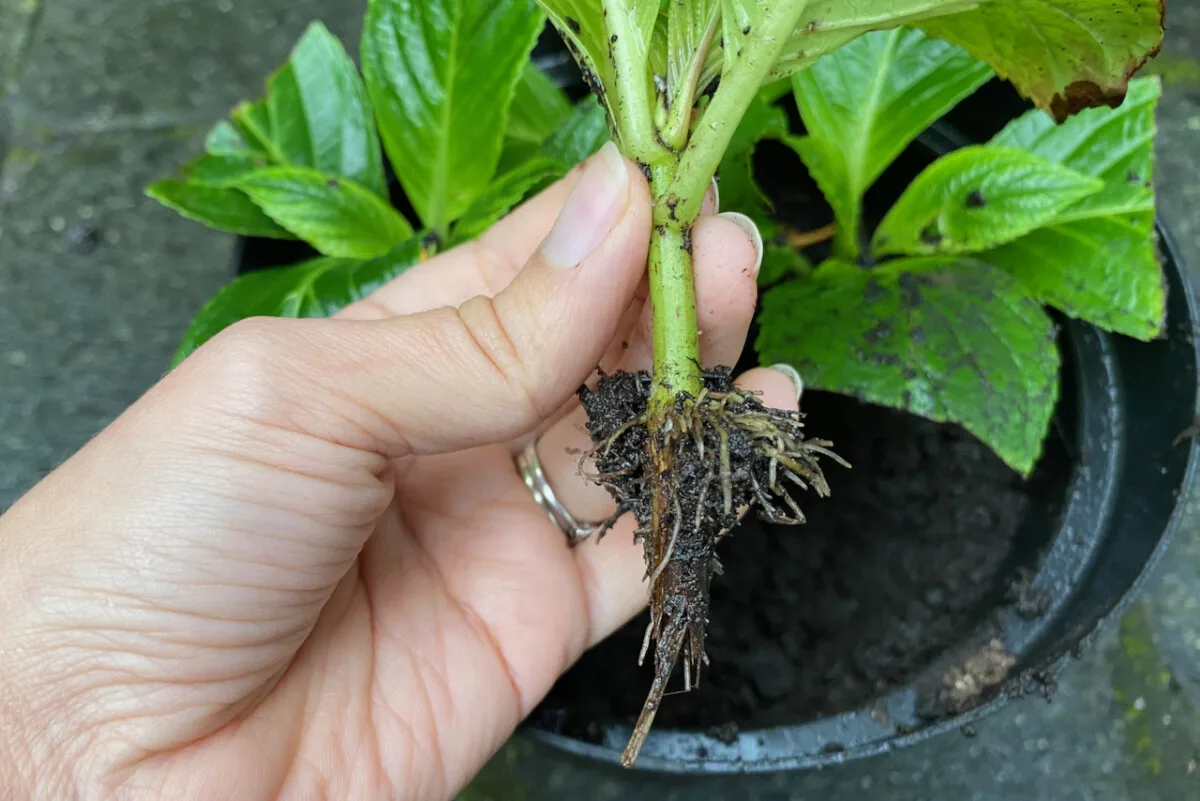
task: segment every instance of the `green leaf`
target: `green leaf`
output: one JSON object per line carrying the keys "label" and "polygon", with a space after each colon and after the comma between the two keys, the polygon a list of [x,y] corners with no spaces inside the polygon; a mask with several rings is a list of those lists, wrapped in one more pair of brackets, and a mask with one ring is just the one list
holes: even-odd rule
{"label": "green leaf", "polygon": [[173,180],[162,180],[148,187],[145,194],[187,218],[216,229],[245,236],[254,236],[281,239],[294,239],[293,235],[277,224],[260,209],[244,194],[236,189],[209,187]]}
{"label": "green leaf", "polygon": [[514,91],[543,21],[531,0],[371,0],[365,23],[362,48],[363,69],[369,94],[374,104],[385,149],[410,201],[427,227],[443,233],[487,187],[498,162]]}
{"label": "green leaf", "polygon": [[1051,111],[1059,121],[1087,107],[1119,104],[1125,95],[1129,79],[1160,47],[1163,40],[1164,1],[1158,0],[1007,0],[1003,2],[985,2],[972,11],[923,23],[926,32],[961,45],[978,58],[989,62],[1001,76],[1013,82],[1042,109]]}
{"label": "green leaf", "polygon": [[387,196],[379,142],[366,92],[353,63],[338,39],[319,22],[314,22],[307,30],[292,52],[289,62],[268,81],[267,108],[272,138],[287,165],[313,168],[331,175],[356,181],[382,197]]}
{"label": "green leaf", "polygon": [[1115,198],[1140,193],[1152,176],[1154,158],[1153,143],[1156,129],[1154,111],[1161,92],[1161,83],[1156,77],[1132,80],[1127,100],[1117,109],[1102,108],[1085,110],[1059,125],[1048,114],[1031,111],[1012,121],[991,141],[992,145],[1021,149],[1067,167],[1105,180],[1106,189],[1090,199],[1088,203],[1103,204]]}
{"label": "green leaf", "polygon": [[507,139],[496,168],[496,175],[503,175],[533,159],[543,155],[543,149],[540,143],[525,142],[513,139]]}
{"label": "green leaf", "polygon": [[421,254],[421,237],[414,237],[381,257],[367,261],[327,257],[318,258],[288,267],[257,271],[241,276],[221,290],[196,316],[175,355],[173,364],[177,365],[208,340],[237,321],[253,317],[328,317],[350,304],[360,300],[419,262]]}
{"label": "green leaf", "polygon": [[221,188],[234,186],[245,177],[256,170],[271,165],[265,157],[234,154],[224,154],[218,155],[206,154],[199,157],[184,168],[183,173],[189,183],[199,185]]}
{"label": "green leaf", "polygon": [[1155,109],[1162,87],[1155,78],[1132,80],[1126,102],[1117,109],[1087,109],[1058,126],[1043,112],[1033,111],[1012,122],[993,140],[996,144],[1023,149],[1054,162],[1104,180],[1104,189],[1061,212],[1044,226],[1011,243],[981,255],[986,260],[1013,273],[1036,298],[1075,317],[1112,331],[1148,341],[1161,333],[1165,319],[1166,293],[1154,230],[1155,206],[1153,183]]}
{"label": "green leaf", "polygon": [[789,136],[784,140],[797,154],[833,210],[839,229],[835,239],[835,246],[838,256],[853,260],[860,253],[861,190],[855,190],[850,184],[850,178],[845,172],[846,164],[839,146],[828,141],[810,136]]}
{"label": "green leaf", "polygon": [[910,411],[936,421],[959,423],[995,450],[1004,461],[1022,474],[1028,474],[1038,457],[1057,398],[1059,358],[1055,344],[1053,324],[1037,302],[1024,294],[1015,280],[1005,272],[978,262],[937,257],[897,260],[872,270],[834,261],[819,267],[810,279],[788,282],[766,292],[757,347],[763,363],[789,363],[797,368],[811,387],[849,394],[874,403]]}
{"label": "green leaf", "polygon": [[904,25],[911,25],[924,19],[941,17],[970,11],[986,0],[864,0],[850,4],[842,0],[809,0],[772,73],[776,77],[783,77],[809,67],[822,57],[838,50],[868,32],[892,29]]}
{"label": "green leaf", "polygon": [[452,242],[460,242],[473,239],[484,232],[528,196],[563,174],[564,168],[559,162],[545,157],[540,157],[523,164],[496,179],[475,202],[453,228]]}
{"label": "green leaf", "polygon": [[244,102],[235,107],[232,113],[233,124],[251,153],[269,158],[273,163],[285,163],[285,158],[273,139],[271,122],[266,99],[252,102]]}
{"label": "green leaf", "polygon": [[666,15],[667,29],[667,54],[666,77],[669,105],[673,109],[677,104],[689,114],[698,91],[704,88],[700,85],[707,55],[711,46],[715,50],[715,40],[719,39],[720,0],[690,0],[686,3],[668,2]]}
{"label": "green leaf", "polygon": [[810,261],[801,253],[786,245],[768,244],[764,250],[763,259],[758,278],[758,285],[765,287],[770,286],[785,280],[799,277],[806,278],[811,274],[813,267]]}
{"label": "green leaf", "polygon": [[570,101],[548,76],[531,63],[527,63],[517,84],[509,116],[506,134],[510,141],[539,145],[571,114],[572,108]]}
{"label": "green leaf", "polygon": [[666,67],[665,38],[659,21],[663,0],[537,0],[567,42],[592,89],[609,108],[612,126],[626,156],[646,163],[669,154],[652,124],[650,110],[654,104],[654,85],[651,77]]}
{"label": "green leaf", "polygon": [[249,147],[242,135],[229,121],[221,120],[209,131],[205,141],[205,152],[210,155],[219,156],[223,155],[244,156],[254,155],[255,151]]}
{"label": "green leaf", "polygon": [[851,260],[859,255],[859,223],[863,195],[885,169],[925,129],[989,79],[993,72],[960,48],[926,36],[918,30],[898,30],[869,33],[817,61],[811,68],[793,76],[795,94],[809,137],[796,143],[796,149],[832,206],[839,223],[837,253]]}
{"label": "green leaf", "polygon": [[742,151],[753,147],[763,140],[780,140],[789,134],[789,125],[786,113],[783,108],[774,103],[779,98],[773,98],[769,92],[761,91],[752,100],[732,136],[727,151]]}
{"label": "green leaf", "polygon": [[919,24],[927,33],[960,45],[1013,82],[1043,109],[1053,110],[1060,118],[1083,107],[1120,102],[1130,75],[1162,44],[1162,0],[911,0],[810,0],[772,73],[778,77],[792,74],[870,31]]}
{"label": "green leaf", "polygon": [[765,102],[769,104],[773,104],[793,91],[790,79],[784,78],[773,80],[763,86],[759,91],[758,96]]}
{"label": "green leaf", "polygon": [[721,205],[724,210],[741,212],[752,218],[759,226],[766,240],[773,238],[776,225],[772,217],[772,205],[754,178],[753,159],[756,148],[761,141],[771,139],[784,139],[788,133],[788,121],[783,109],[774,105],[761,93],[751,103],[733,135],[719,167]]}
{"label": "green leaf", "polygon": [[580,163],[600,149],[611,138],[605,111],[594,98],[589,97],[578,103],[571,115],[557,128],[547,140],[542,150],[542,154],[557,161],[569,168]]}
{"label": "green leaf", "polygon": [[[669,73],[668,58],[670,49],[669,10],[661,10],[656,21],[649,41],[647,57],[647,68],[649,75],[664,78]],[[656,82],[655,91],[661,93],[661,83]],[[709,81],[713,78],[716,73],[707,76]],[[715,48],[710,48],[709,53]],[[703,74],[708,74],[706,69]],[[705,85],[702,79],[701,85]]]}
{"label": "green leaf", "polygon": [[[1030,294],[1047,304],[1107,330],[1148,341],[1161,335],[1165,321],[1166,288],[1152,232],[1153,212],[1134,212],[1123,214],[1114,212],[1047,226],[1015,241],[979,256],[1013,274]],[[1150,231],[1145,230],[1146,219],[1151,223]]]}
{"label": "green leaf", "polygon": [[1076,202],[1103,189],[1103,182],[1020,150],[993,146],[970,146],[940,158],[913,181],[885,217],[874,235],[872,246],[876,255],[899,254],[970,253],[1009,242],[1039,227]]}
{"label": "green leaf", "polygon": [[273,167],[256,171],[245,177],[237,184],[267,215],[325,255],[352,258],[369,259],[381,256],[413,235],[412,227],[399,213],[367,188],[348,179],[335,178],[307,168]]}

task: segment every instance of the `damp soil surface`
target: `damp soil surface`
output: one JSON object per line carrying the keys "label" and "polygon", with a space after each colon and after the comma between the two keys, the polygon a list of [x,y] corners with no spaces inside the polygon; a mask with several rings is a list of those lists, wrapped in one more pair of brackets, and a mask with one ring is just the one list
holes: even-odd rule
{"label": "damp soil surface", "polygon": [[[699,690],[666,697],[656,721],[657,728],[747,728],[791,724],[863,706],[883,693],[917,679],[922,671],[987,628],[997,607],[1011,601],[1013,582],[1037,561],[1043,542],[1030,542],[1023,523],[1030,514],[1053,514],[1044,498],[1062,497],[1062,488],[1038,489],[1038,475],[1028,484],[1001,463],[990,450],[961,429],[815,391],[804,398],[810,435],[833,440],[836,450],[856,467],[848,471],[832,465],[827,471],[833,497],[805,503],[806,526],[782,527],[747,521],[717,549],[725,572],[713,579],[707,652],[712,663],[704,670]],[[594,741],[605,724],[634,722],[654,673],[650,664],[636,665],[647,619],[643,615],[589,653],[559,682],[529,722]]]}

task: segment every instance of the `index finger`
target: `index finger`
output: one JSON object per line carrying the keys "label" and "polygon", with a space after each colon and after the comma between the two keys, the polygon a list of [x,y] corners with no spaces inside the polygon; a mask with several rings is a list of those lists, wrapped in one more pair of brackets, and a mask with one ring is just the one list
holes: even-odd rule
{"label": "index finger", "polygon": [[336,316],[343,319],[364,320],[386,319],[448,306],[457,307],[471,298],[482,295],[492,297],[504,289],[534,253],[551,228],[580,174],[582,164],[552,185],[520,206],[475,240],[462,244],[410,269],[364,299],[342,309]]}

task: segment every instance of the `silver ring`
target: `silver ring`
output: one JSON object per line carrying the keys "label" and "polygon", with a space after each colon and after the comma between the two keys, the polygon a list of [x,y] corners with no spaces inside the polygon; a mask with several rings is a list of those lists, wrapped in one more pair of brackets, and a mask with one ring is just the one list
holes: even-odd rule
{"label": "silver ring", "polygon": [[601,527],[600,523],[580,523],[565,507],[558,499],[546,478],[537,453],[537,441],[531,441],[517,456],[516,462],[519,473],[537,503],[541,506],[548,516],[564,533],[570,545],[575,545],[597,533]]}

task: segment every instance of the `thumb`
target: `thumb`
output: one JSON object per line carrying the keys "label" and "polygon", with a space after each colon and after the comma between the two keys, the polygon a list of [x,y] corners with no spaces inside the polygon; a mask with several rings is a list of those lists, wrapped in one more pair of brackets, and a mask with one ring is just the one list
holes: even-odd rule
{"label": "thumb", "polygon": [[[248,366],[258,381],[272,383],[271,394],[289,396],[289,423],[313,427],[308,432],[391,457],[451,451],[508,439],[529,431],[559,408],[593,371],[613,337],[644,273],[651,222],[649,192],[641,171],[623,159],[611,142],[590,159],[547,238],[509,286],[494,297],[476,296],[456,308],[448,307],[382,321],[320,320],[254,320],[234,327],[200,351],[198,370],[229,371],[249,354],[257,364]],[[346,430],[328,431],[331,420],[351,422]],[[482,248],[477,258],[489,258]]]}

